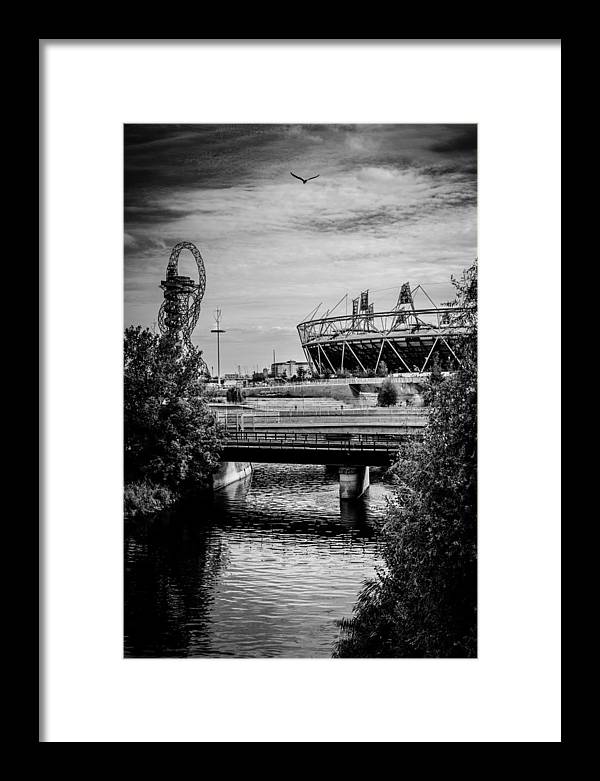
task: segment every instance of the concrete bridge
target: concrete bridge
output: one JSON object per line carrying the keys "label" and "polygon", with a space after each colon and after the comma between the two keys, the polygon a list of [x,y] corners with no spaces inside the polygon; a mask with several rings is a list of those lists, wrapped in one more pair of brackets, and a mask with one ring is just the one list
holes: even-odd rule
{"label": "concrete bridge", "polygon": [[240,477],[245,476],[251,463],[290,463],[336,465],[340,470],[340,499],[358,498],[369,488],[369,466],[390,466],[401,442],[410,439],[420,439],[428,420],[428,410],[377,409],[349,410],[344,412],[316,414],[309,412],[289,414],[260,413],[244,416],[243,427],[239,419],[227,421],[224,454],[224,472],[220,479],[224,485],[237,479],[236,474],[240,470]]}
{"label": "concrete bridge", "polygon": [[269,431],[271,432],[232,432],[227,436],[223,457],[227,460],[278,463],[382,466],[389,465],[393,459],[402,440],[420,435],[381,434],[323,433]]}

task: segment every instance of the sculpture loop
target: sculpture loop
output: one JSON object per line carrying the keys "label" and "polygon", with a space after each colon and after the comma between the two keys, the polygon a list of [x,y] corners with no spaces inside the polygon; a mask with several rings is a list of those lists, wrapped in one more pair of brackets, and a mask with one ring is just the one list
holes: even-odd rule
{"label": "sculpture loop", "polygon": [[[169,334],[174,338],[183,342],[188,349],[192,347],[191,335],[196,325],[200,315],[201,303],[206,287],[206,276],[204,264],[201,254],[197,247],[191,242],[183,241],[174,246],[170,255],[166,271],[166,279],[159,284],[164,291],[164,299],[159,310],[158,324],[161,334]],[[194,282],[190,277],[180,276],[178,266],[180,253],[185,249],[190,251],[195,259],[198,272],[198,283]]]}

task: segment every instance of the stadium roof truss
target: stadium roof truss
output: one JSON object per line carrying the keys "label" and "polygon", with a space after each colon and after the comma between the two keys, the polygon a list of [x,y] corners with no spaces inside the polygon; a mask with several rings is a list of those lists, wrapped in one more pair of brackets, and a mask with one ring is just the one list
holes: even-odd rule
{"label": "stadium roof truss", "polygon": [[[406,282],[402,287],[396,306],[390,311],[375,312],[372,304],[368,304],[368,290],[353,302],[352,315],[329,316],[329,312],[323,318],[306,320],[297,326],[302,347],[313,373],[376,373],[383,360],[390,372],[422,372],[430,369],[434,360],[440,361],[442,369],[453,369],[461,365],[455,348],[457,343],[466,332],[464,321],[468,308],[454,306],[438,307],[420,285],[412,291]],[[415,308],[413,294],[420,289],[432,305],[424,308]]]}

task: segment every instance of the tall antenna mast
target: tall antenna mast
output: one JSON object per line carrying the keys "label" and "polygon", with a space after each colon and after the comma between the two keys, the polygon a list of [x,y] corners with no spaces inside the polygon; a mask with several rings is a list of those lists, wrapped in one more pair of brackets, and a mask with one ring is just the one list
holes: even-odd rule
{"label": "tall antenna mast", "polygon": [[220,333],[227,333],[220,328],[221,309],[217,309],[215,312],[216,329],[211,329],[211,333],[217,333],[217,362],[218,384],[219,388],[221,385],[220,360]]}

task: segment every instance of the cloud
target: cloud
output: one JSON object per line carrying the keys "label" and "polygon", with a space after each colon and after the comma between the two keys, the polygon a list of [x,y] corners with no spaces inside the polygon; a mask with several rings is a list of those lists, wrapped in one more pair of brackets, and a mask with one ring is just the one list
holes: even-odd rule
{"label": "cloud", "polygon": [[[203,347],[208,361],[214,352],[211,309],[222,308],[224,325],[223,358],[227,369],[246,363],[265,365],[273,348],[290,359],[302,357],[295,325],[322,300],[329,307],[348,290],[354,296],[362,289],[387,289],[408,279],[450,290],[449,277],[471,263],[476,253],[476,151],[472,147],[477,127],[445,125],[263,126],[143,126],[126,126],[125,141],[125,243],[126,321],[149,325],[155,320],[162,293],[158,285],[173,245],[183,239],[197,244],[206,262],[207,288],[194,341]],[[305,185],[289,176],[289,171],[321,176]],[[180,261],[185,273],[195,274],[192,260],[182,255]],[[397,292],[381,293],[381,306],[391,305]]]}
{"label": "cloud", "polygon": [[477,125],[473,125],[461,126],[459,125],[454,127],[450,126],[450,136],[445,140],[433,144],[431,148],[434,151],[442,153],[467,152],[475,152],[477,148]]}

